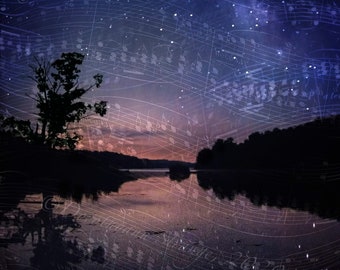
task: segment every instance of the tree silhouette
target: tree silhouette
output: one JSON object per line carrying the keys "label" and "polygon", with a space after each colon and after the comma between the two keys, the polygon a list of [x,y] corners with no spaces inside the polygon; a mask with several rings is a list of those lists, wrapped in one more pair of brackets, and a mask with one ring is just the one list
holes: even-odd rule
{"label": "tree silhouette", "polygon": [[176,164],[177,163],[170,165],[169,170],[169,176],[171,180],[175,180],[179,182],[190,177],[190,168],[186,165],[180,163]]}
{"label": "tree silhouette", "polygon": [[200,150],[197,156],[196,165],[196,167],[199,166],[199,168],[203,168],[211,166],[213,159],[213,151],[211,149],[205,148],[201,150]]}
{"label": "tree silhouette", "polygon": [[80,86],[79,79],[80,70],[78,67],[83,64],[84,55],[76,52],[71,53],[62,53],[60,58],[51,63],[43,59],[35,58],[35,64],[30,66],[33,71],[33,76],[31,78],[36,84],[38,92],[33,98],[36,102],[36,106],[38,110],[38,122],[34,131],[30,121],[26,121],[18,120],[13,117],[6,118],[0,117],[1,127],[5,130],[17,136],[22,137],[30,141],[34,141],[45,144],[52,148],[65,148],[74,149],[81,138],[76,132],[70,133],[69,126],[71,123],[78,122],[87,116],[98,114],[103,117],[107,111],[106,106],[107,102],[102,101],[91,104],[86,103],[80,100],[86,93],[94,88],[99,88],[103,80],[103,76],[99,74],[93,76],[94,82],[86,87]]}
{"label": "tree silhouette", "polygon": [[[259,132],[252,133],[244,142],[236,144],[231,137],[225,140],[219,139],[215,142],[211,149],[205,148],[199,151],[196,160],[196,169],[270,169],[289,170],[297,174],[303,171],[306,175],[318,169],[322,171],[326,166],[330,167],[335,166],[339,163],[339,156],[337,151],[340,142],[339,138],[340,130],[340,115],[334,115],[282,130],[277,128],[271,131]],[[315,176],[320,177],[324,177],[324,173]]]}

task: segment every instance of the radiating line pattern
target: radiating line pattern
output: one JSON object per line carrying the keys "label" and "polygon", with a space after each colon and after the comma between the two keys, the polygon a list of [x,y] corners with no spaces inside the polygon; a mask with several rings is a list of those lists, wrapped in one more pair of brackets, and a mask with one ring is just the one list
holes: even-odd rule
{"label": "radiating line pattern", "polygon": [[[27,78],[30,73],[29,65],[35,56],[54,59],[66,51],[78,51],[87,55],[82,77],[86,83],[89,76],[97,71],[103,74],[105,82],[101,90],[88,94],[87,99],[106,99],[110,106],[109,114],[100,123],[96,120],[89,121],[81,127],[90,135],[83,142],[83,147],[92,149],[117,150],[145,157],[180,158],[193,161],[199,149],[212,145],[216,138],[233,137],[238,141],[243,141],[251,132],[295,125],[320,117],[338,113],[340,100],[339,85],[340,76],[339,57],[339,6],[333,1],[177,1],[89,1],[25,1],[2,1],[0,9],[2,18],[0,43],[1,63],[1,113],[35,119],[35,108],[28,96],[36,91],[32,82]],[[92,131],[94,122],[125,136],[134,145],[119,144],[120,138],[114,134],[110,137],[102,130],[102,136]]]}

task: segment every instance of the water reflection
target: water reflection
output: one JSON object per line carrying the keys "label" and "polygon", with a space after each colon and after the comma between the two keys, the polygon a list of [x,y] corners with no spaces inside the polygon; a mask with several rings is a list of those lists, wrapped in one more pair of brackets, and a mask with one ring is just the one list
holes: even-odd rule
{"label": "water reflection", "polygon": [[[27,229],[32,236],[33,255],[30,259],[31,266],[40,269],[73,269],[72,265],[80,263],[84,256],[84,252],[78,244],[77,240],[66,240],[63,236],[66,230],[71,229],[80,228],[80,224],[75,219],[72,215],[52,215],[52,209],[48,209],[44,208],[26,221],[30,223]],[[34,234],[37,230],[38,234],[38,240],[36,244],[34,244]]]}
{"label": "water reflection", "polygon": [[278,174],[271,174],[261,171],[250,171],[236,172],[232,171],[224,172],[208,172],[200,171],[197,176],[199,185],[206,190],[212,189],[218,198],[227,198],[232,201],[238,193],[244,195],[254,204],[260,206],[264,205],[282,208],[283,207],[306,211],[319,215],[320,217],[340,219],[340,198],[337,193],[340,187],[340,181],[300,181],[288,174],[281,176]]}
{"label": "water reflection", "polygon": [[[323,219],[303,211],[299,211],[280,205],[281,209],[264,205],[253,205],[246,196],[238,194],[237,189],[229,195],[230,186],[220,184],[227,178],[212,178],[193,175],[182,181],[171,181],[168,176],[157,174],[152,175],[139,173],[138,177],[132,174],[126,178],[117,175],[118,183],[102,183],[101,189],[92,187],[88,183],[82,186],[79,182],[48,184],[19,183],[2,181],[0,197],[1,215],[1,230],[0,265],[4,268],[23,269],[189,269],[339,269],[340,244],[339,222],[332,219]],[[222,199],[229,196],[232,200]]]}
{"label": "water reflection", "polygon": [[[51,194],[44,193],[41,195],[42,199],[41,209],[33,212],[29,210],[29,213],[19,208],[15,208],[9,211],[1,212],[0,220],[2,229],[6,232],[1,235],[0,247],[5,248],[9,248],[11,244],[20,244],[24,247],[32,247],[32,255],[29,259],[30,265],[36,269],[75,269],[75,264],[81,263],[83,259],[88,259],[87,251],[82,244],[78,242],[76,238],[71,235],[71,231],[81,228],[81,226],[72,214],[63,215],[53,213],[54,206],[53,197]],[[92,253],[91,260],[103,263],[103,248],[99,245]],[[20,269],[20,264],[11,264],[16,269]],[[21,204],[26,203],[35,203],[35,201],[22,201]],[[6,267],[7,261],[1,267]],[[69,237],[65,236],[69,233]],[[16,257],[10,258],[7,259],[13,259]]]}

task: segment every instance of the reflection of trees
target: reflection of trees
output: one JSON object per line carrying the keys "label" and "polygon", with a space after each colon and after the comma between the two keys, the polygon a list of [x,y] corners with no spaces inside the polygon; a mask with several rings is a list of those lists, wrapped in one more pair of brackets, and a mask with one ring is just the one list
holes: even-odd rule
{"label": "reflection of trees", "polygon": [[338,206],[340,203],[340,198],[337,193],[340,187],[339,181],[327,182],[322,182],[318,181],[312,182],[298,182],[288,174],[281,176],[279,174],[267,175],[263,173],[251,171],[236,172],[234,171],[216,173],[210,172],[206,172],[200,171],[197,175],[199,185],[204,189],[213,189],[214,193],[220,198],[226,198],[232,200],[236,194],[243,194],[252,201],[257,206],[264,205],[280,207],[288,207],[294,209],[306,211],[317,214],[322,217],[340,219],[340,210]]}
{"label": "reflection of trees", "polygon": [[[88,252],[83,245],[74,239],[70,240],[66,240],[66,232],[79,228],[81,226],[76,220],[74,216],[70,214],[67,215],[53,214],[53,204],[50,200],[51,196],[44,194],[43,207],[39,212],[33,215],[28,214],[22,210],[18,209],[14,209],[6,213],[1,212],[0,219],[1,224],[7,232],[4,237],[0,239],[1,246],[7,246],[14,243],[29,244],[30,242],[33,247],[33,256],[30,260],[32,266],[38,269],[75,269],[74,264],[79,264],[85,259],[89,258]],[[103,248],[100,246],[94,250],[90,260],[103,264],[105,252]]]}
{"label": "reflection of trees", "polygon": [[[86,151],[69,151],[48,149],[42,145],[37,145],[31,144],[2,132],[0,132],[0,146],[1,152],[6,158],[2,159],[0,163],[0,176],[3,176],[2,184],[9,185],[20,182],[26,190],[19,194],[16,192],[15,197],[28,194],[39,193],[44,189],[53,189],[58,194],[65,198],[71,198],[78,202],[85,196],[95,199],[103,192],[117,191],[122,183],[137,179],[128,174],[117,170],[113,166],[120,161],[129,165],[134,164],[140,160],[136,158],[122,157],[118,154],[102,153]],[[6,198],[7,202],[9,200],[15,204],[15,200],[11,198]],[[0,202],[4,197],[0,196]]]}
{"label": "reflection of trees", "polygon": [[[238,144],[234,143],[232,137],[226,140],[218,139],[211,149],[205,148],[198,153],[196,167],[199,171],[198,178],[200,186],[206,189],[212,188],[219,197],[232,199],[234,195],[240,193],[244,194],[253,202],[259,205],[266,204],[281,207],[289,207],[309,211],[324,217],[333,217],[340,218],[340,210],[336,207],[340,201],[339,197],[335,192],[340,187],[339,176],[339,167],[340,161],[338,151],[339,147],[340,121],[340,115],[321,119],[317,119],[309,123],[281,130],[277,128],[272,131],[267,131],[263,133],[257,132],[251,134],[247,140]],[[220,173],[207,173],[209,171],[220,171]]]}
{"label": "reflection of trees", "polygon": [[47,209],[42,209],[33,219],[34,224],[40,224],[40,229],[39,227],[41,237],[33,250],[33,257],[30,259],[31,265],[39,269],[73,269],[72,264],[80,263],[84,257],[84,251],[78,244],[76,240],[64,240],[63,233],[70,228],[79,228],[80,226],[72,215],[63,216],[63,215],[52,216],[52,207],[51,210]]}
{"label": "reflection of trees", "polygon": [[[0,211],[8,211],[16,207],[19,202],[24,199],[26,195],[33,194],[37,194],[41,193],[45,190],[49,190],[52,195],[57,195],[65,199],[70,199],[76,202],[80,203],[83,197],[90,198],[94,200],[97,200],[101,193],[107,194],[111,192],[117,192],[122,184],[128,181],[133,181],[137,179],[137,177],[125,172],[113,171],[107,173],[100,170],[97,171],[97,175],[95,175],[95,168],[87,175],[81,171],[72,173],[68,177],[59,179],[47,178],[42,177],[38,180],[30,177],[20,177],[17,173],[7,174],[3,179],[1,183],[0,196]],[[2,193],[5,189],[7,194]]]}
{"label": "reflection of trees", "polygon": [[190,169],[188,166],[178,163],[179,164],[174,164],[169,167],[169,176],[171,180],[175,180],[180,182],[181,181],[185,179],[189,178],[190,174]]}
{"label": "reflection of trees", "polygon": [[[4,163],[0,163],[0,175],[2,176],[0,186],[0,246],[6,247],[13,244],[33,245],[33,256],[30,260],[32,265],[38,269],[71,269],[73,265],[87,259],[94,263],[104,263],[105,253],[103,247],[85,247],[83,243],[70,238],[64,238],[69,234],[69,230],[75,229],[80,226],[72,215],[57,215],[52,213],[53,206],[48,199],[56,195],[66,199],[70,199],[79,203],[85,197],[95,200],[103,193],[117,192],[123,183],[137,179],[137,177],[125,172],[121,172],[110,167],[111,162],[110,156],[103,160],[91,152],[72,153],[65,151],[53,151],[18,141],[7,143],[0,138],[0,145],[9,146],[5,147],[6,159]],[[27,195],[43,193],[44,201],[40,203],[45,206],[38,213],[33,216],[17,208]],[[88,248],[93,251],[89,254]]]}

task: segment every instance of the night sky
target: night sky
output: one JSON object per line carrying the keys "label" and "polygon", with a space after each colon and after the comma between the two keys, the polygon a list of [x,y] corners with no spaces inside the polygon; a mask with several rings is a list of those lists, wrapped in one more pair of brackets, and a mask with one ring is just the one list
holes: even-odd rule
{"label": "night sky", "polygon": [[93,75],[99,72],[105,76],[103,86],[85,96],[87,101],[107,100],[109,106],[108,113],[104,118],[96,117],[80,122],[75,128],[85,137],[78,148],[96,151],[112,151],[147,158],[161,158],[194,161],[198,151],[205,147],[211,147],[217,138],[233,137],[238,142],[242,142],[252,132],[292,126],[340,112],[340,3],[336,1],[312,1],[246,0],[240,1],[218,0],[80,0],[0,0],[1,24],[0,51],[1,80],[0,97],[0,113],[35,121],[36,106],[28,96],[36,94],[34,83],[29,78],[34,57],[44,57],[53,61],[63,52],[80,52],[87,55],[82,68],[81,81],[88,85]]}

